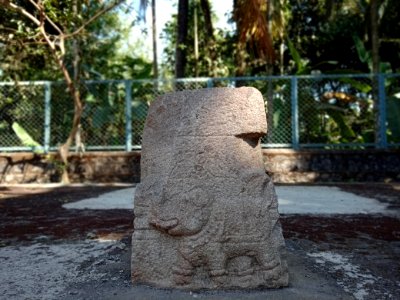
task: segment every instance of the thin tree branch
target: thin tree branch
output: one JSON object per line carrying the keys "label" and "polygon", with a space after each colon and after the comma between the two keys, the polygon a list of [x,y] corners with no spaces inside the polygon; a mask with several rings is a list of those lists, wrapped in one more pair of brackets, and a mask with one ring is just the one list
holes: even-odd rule
{"label": "thin tree branch", "polygon": [[0,24],[0,29],[5,31],[12,32],[16,32],[18,31],[14,28],[8,27],[2,27]]}
{"label": "thin tree branch", "polygon": [[39,12],[41,9],[38,4],[34,1],[33,0],[29,0],[29,1]]}
{"label": "thin tree branch", "polygon": [[32,21],[36,24],[34,25],[40,26],[40,21],[30,13],[21,7],[15,4],[10,2],[9,5],[11,8],[19,12],[30,19]]}
{"label": "thin tree branch", "polygon": [[104,7],[104,8],[100,10],[87,21],[83,24],[77,29],[71,33],[67,34],[65,34],[65,38],[69,38],[78,34],[87,26],[94,21],[107,12],[111,10],[123,2],[125,2],[125,0],[117,0],[117,1],[107,7]]}
{"label": "thin tree branch", "polygon": [[21,43],[3,40],[0,39],[0,42],[6,42],[10,45],[21,45],[22,42],[22,46],[35,45],[45,45],[48,43],[45,41],[39,41],[31,42],[21,41]]}
{"label": "thin tree branch", "polygon": [[[80,95],[79,89],[70,74],[65,64],[64,59],[65,52],[64,47],[65,38],[73,36],[80,33],[84,28],[99,17],[124,1],[125,0],[119,0],[108,6],[100,10],[80,27],[69,35],[65,35],[62,30],[55,25],[46,14],[44,7],[41,1],[36,2],[32,0],[29,0],[40,14],[40,19],[31,14],[16,4],[11,3],[8,6],[30,19],[36,24],[39,31],[45,40],[54,58],[63,74],[69,91],[72,97],[74,104],[74,111],[72,127],[66,141],[59,148],[59,152],[61,159],[66,167],[68,163],[68,158],[69,148],[79,128],[79,123],[80,125],[83,110],[83,106]],[[45,21],[47,21],[60,33],[56,40],[52,40],[45,27]],[[67,169],[64,169],[62,177],[63,182],[69,182]],[[57,42],[61,42],[58,46]]]}

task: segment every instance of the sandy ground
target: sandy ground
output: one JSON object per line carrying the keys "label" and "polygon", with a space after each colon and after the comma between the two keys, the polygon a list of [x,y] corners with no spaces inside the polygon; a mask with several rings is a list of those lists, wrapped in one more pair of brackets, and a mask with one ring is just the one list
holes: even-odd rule
{"label": "sandy ground", "polygon": [[133,214],[133,188],[113,187],[61,187],[50,189],[40,189],[0,187],[0,299],[189,299],[193,298],[216,299],[399,299],[400,291],[400,190],[398,185],[362,185],[314,186],[277,186],[283,231],[287,244],[291,283],[288,288],[279,290],[263,290],[239,292],[184,292],[155,289],[143,286],[132,286],[130,282],[130,266],[129,261]]}

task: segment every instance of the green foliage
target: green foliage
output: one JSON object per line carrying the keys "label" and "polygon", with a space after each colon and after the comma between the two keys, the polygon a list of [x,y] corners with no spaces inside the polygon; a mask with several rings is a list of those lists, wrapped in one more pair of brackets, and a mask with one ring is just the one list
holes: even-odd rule
{"label": "green foliage", "polygon": [[[346,0],[340,1],[322,0],[304,1],[290,0],[291,12],[291,20],[287,28],[287,35],[301,56],[309,61],[309,65],[315,66],[325,61],[338,61],[336,66],[325,64],[318,69],[324,73],[332,71],[345,70],[351,70],[359,72],[369,72],[371,57],[369,1],[354,1]],[[381,72],[389,72],[400,68],[400,48],[399,39],[400,25],[398,21],[400,17],[400,2],[395,0],[380,1],[379,35],[381,39],[380,57],[382,61],[391,63],[381,67]],[[294,73],[290,61],[285,60],[290,63],[286,65],[288,73]],[[286,59],[290,59],[294,56],[289,49],[286,54]]]}
{"label": "green foliage", "polygon": [[[288,127],[288,124],[291,124],[291,110],[290,91],[288,87],[289,83],[288,81],[279,81],[274,84],[273,111],[272,115],[273,117],[272,128],[269,129],[270,131],[268,142],[275,143],[280,143],[287,144],[291,143],[291,131]],[[268,93],[268,91],[265,92]]]}
{"label": "green foliage", "polygon": [[[300,138],[302,143],[346,143],[359,142],[364,143],[373,141],[371,124],[374,124],[372,106],[367,104],[368,97],[371,96],[372,86],[371,81],[361,79],[344,77],[336,79],[322,79],[311,84],[305,80],[301,79],[298,84],[301,85],[298,98],[299,98]],[[317,67],[310,67],[309,61],[302,58],[288,37],[288,43],[289,49],[296,66],[296,75],[301,75],[308,74]],[[362,61],[367,63],[370,57],[362,42],[357,40],[357,48]],[[320,62],[319,65],[330,64],[334,65],[336,62]],[[334,71],[346,73],[346,70],[339,70]]]}
{"label": "green foliage", "polygon": [[[284,42],[283,65],[285,74],[303,75],[317,73],[363,73],[371,71],[372,65],[369,17],[369,1],[331,0],[314,0],[310,1],[286,0],[273,2],[271,34],[277,55],[280,47]],[[370,79],[342,78],[299,82],[300,120],[301,141],[318,143],[373,142],[374,116],[373,112],[374,84]],[[146,58],[148,50],[140,38],[134,45],[125,46],[129,30],[122,20],[118,10],[112,10],[88,26],[78,35],[68,40],[66,62],[68,70],[72,72],[75,55],[72,50],[75,41],[78,45],[81,79],[144,79],[152,77],[152,63]],[[190,1],[188,44],[178,46],[186,49],[187,63],[185,73],[186,77],[203,76],[217,77],[232,76],[242,62],[244,66],[243,75],[267,75],[266,62],[257,56],[257,44],[248,42],[242,53],[237,50],[237,32],[232,31],[214,30],[214,38],[212,42],[204,29],[206,20],[197,6],[198,17],[199,59],[194,56],[194,10],[199,1]],[[38,37],[38,30],[32,22],[2,5],[0,12],[3,18],[0,27],[0,80],[60,80],[62,76],[48,49]],[[86,140],[93,144],[121,144],[120,137],[124,135],[125,99],[125,88],[123,84],[102,84],[97,87],[90,85],[79,87],[85,107],[82,123]],[[42,133],[28,121],[31,116],[22,107],[38,107],[38,101],[42,102],[44,93],[35,91],[30,93],[20,88],[4,88],[0,93],[0,139],[19,128],[28,128],[33,141],[41,141]],[[380,1],[379,23],[381,72],[388,73],[400,70],[400,1],[394,0]],[[283,128],[290,118],[290,85],[284,80],[272,83],[256,83],[257,87],[267,96],[274,99],[271,109],[273,133],[268,137],[279,143],[289,143],[290,137]],[[47,13],[63,31],[70,33],[83,24],[107,1],[83,1],[76,14],[72,8],[72,0],[60,1],[50,0],[43,2]],[[52,144],[61,143],[66,137],[71,126],[74,109],[65,85],[60,84],[52,90]],[[172,90],[177,87],[192,88],[189,84],[170,86],[147,83],[132,86],[132,124],[136,128],[143,126],[150,101],[161,91]],[[400,134],[399,113],[398,80],[386,80],[388,127],[388,137],[390,141],[398,141]],[[166,43],[161,77],[172,77],[174,73],[176,33],[176,14],[162,29],[162,37]],[[28,1],[17,1],[29,11],[34,11]],[[46,27],[55,39],[57,32],[47,23]],[[277,73],[280,62],[276,61],[273,74]],[[140,143],[140,136],[134,136],[134,143]],[[237,55],[242,54],[243,61],[236,61]],[[335,96],[324,97],[330,93]]]}
{"label": "green foliage", "polygon": [[[35,25],[30,21],[16,12],[1,4],[0,9],[0,14],[2,17],[0,24],[0,80],[36,80],[46,77],[51,78],[50,74],[57,73],[55,65],[51,59],[46,59],[46,57],[50,57],[50,53],[47,47],[43,43],[39,43],[34,39],[38,32]],[[25,3],[24,7],[29,10],[29,4]]]}
{"label": "green foliage", "polygon": [[[77,70],[80,80],[112,78],[119,79],[136,77],[149,78],[151,73],[151,64],[142,58],[134,58],[127,48],[127,52],[119,51],[122,40],[127,38],[128,30],[121,23],[118,9],[111,10],[87,25],[88,21],[103,8],[108,6],[115,1],[86,1],[82,2],[50,0],[43,2],[46,13],[55,24],[46,21],[45,26],[46,31],[55,41],[59,36],[58,26],[66,36],[64,63],[71,77]],[[0,7],[0,12],[8,16],[6,24],[0,24],[0,58],[4,58],[0,66],[0,80],[55,80],[64,79],[60,69],[38,31],[37,25],[33,24],[29,19],[7,7]],[[79,91],[84,104],[84,113],[82,123],[84,139],[91,142],[92,136],[99,139],[91,144],[106,143],[121,145],[121,133],[119,124],[123,122],[124,112],[120,107],[124,108],[124,92],[119,87],[111,86],[103,87],[96,93],[79,82],[75,82],[76,87]],[[65,84],[59,83],[54,86],[52,97],[52,108],[51,145],[61,145],[69,134],[75,110],[71,96]],[[30,119],[18,111],[18,107],[24,108],[25,103],[17,93],[10,96],[11,105],[0,112],[8,118],[6,123],[0,122],[0,137],[3,132],[10,132],[12,121]],[[35,8],[27,2],[21,2],[22,7],[35,16]],[[38,95],[32,102],[43,101],[43,95]],[[76,29],[80,29],[79,33],[71,35]],[[74,11],[74,3],[79,3],[78,7]],[[78,61],[78,68],[73,65]],[[86,127],[92,129],[86,131]]]}
{"label": "green foliage", "polygon": [[325,109],[327,113],[337,125],[342,139],[345,141],[350,141],[357,136],[356,135],[355,133],[352,129],[346,122],[342,112],[332,107],[332,108]]}
{"label": "green foliage", "polygon": [[358,36],[354,35],[353,37],[357,52],[359,58],[362,63],[365,63],[369,65],[370,69],[372,69],[371,62],[372,58],[371,56],[371,52],[366,50],[366,49],[363,42],[362,41]]}
{"label": "green foliage", "polygon": [[400,99],[396,97],[389,97],[387,103],[387,115],[388,137],[388,141],[392,143],[400,143]]}
{"label": "green foliage", "polygon": [[[369,72],[372,72],[373,68],[372,67],[372,58],[371,51],[367,50],[364,44],[361,39],[357,36],[353,36],[354,41],[357,51],[358,57],[360,61],[368,66]],[[380,62],[379,67],[379,72],[382,73],[391,73],[392,67],[391,69],[391,64],[388,62]]]}
{"label": "green foliage", "polygon": [[[322,0],[316,0],[309,2],[290,0],[292,11],[292,17],[287,29],[288,38],[291,40],[301,57],[308,60],[310,65],[314,66],[323,61],[339,61],[343,68],[350,68],[349,57],[353,57],[351,45],[352,44],[351,35],[355,32],[361,32],[362,28],[359,25],[359,15],[352,15],[351,11],[342,14],[339,10],[335,15],[331,11],[327,11],[328,7],[328,1]],[[333,68],[327,64],[320,67],[320,71],[324,72]],[[289,64],[288,72],[293,73],[292,67]]]}
{"label": "green foliage", "polygon": [[[348,1],[314,0],[309,2],[293,0],[273,1],[272,22],[271,30],[276,53],[281,43],[285,42],[284,65],[285,73],[308,74],[311,66],[325,73],[340,70],[350,70],[366,72],[370,69],[370,41],[364,37],[369,36],[369,1]],[[124,53],[117,51],[128,37],[128,30],[121,22],[118,10],[112,10],[91,24],[77,37],[79,41],[83,79],[130,78],[142,78],[149,73],[148,69],[142,70],[143,62],[149,66],[149,61],[135,54],[131,48]],[[0,62],[0,80],[12,80],[61,79],[62,75],[51,58],[47,48],[35,39],[37,31],[32,22],[13,11],[0,6],[3,21],[0,25]],[[197,72],[199,76],[232,76],[238,66],[235,61],[237,33],[214,29],[215,43],[210,45],[205,29],[205,21],[200,8],[198,7],[199,60],[197,64]],[[381,65],[381,72],[400,70],[399,21],[400,3],[395,0],[386,0],[379,6],[381,46],[381,61],[389,62]],[[64,31],[70,32],[84,23],[102,5],[111,1],[84,1],[77,14],[72,11],[72,0],[64,1],[44,1],[47,12]],[[174,75],[174,60],[176,36],[176,14],[164,26],[161,34],[167,45],[164,50],[163,68],[161,72],[165,78]],[[187,77],[196,76],[194,50],[194,8],[199,2],[190,0],[188,44],[180,46],[187,49],[187,67],[185,71]],[[257,45],[248,45],[243,56],[247,66],[244,75],[266,75],[265,63],[256,57]],[[73,57],[69,55],[66,59],[71,70]],[[28,11],[33,11],[27,1],[24,5]],[[218,55],[211,59],[210,50]],[[70,49],[72,45],[69,41],[66,46]],[[136,46],[144,50],[144,44]],[[276,60],[275,74],[279,64]],[[326,62],[338,62],[333,64]]]}
{"label": "green foliage", "polygon": [[290,39],[291,38],[287,38],[288,47],[293,60],[294,60],[296,66],[297,72],[296,70],[296,75],[301,75],[306,74],[310,72],[310,68],[308,66],[308,60],[303,59],[301,58],[299,53],[295,47]]}
{"label": "green foliage", "polygon": [[[0,80],[61,80],[63,76],[43,39],[39,39],[38,31],[35,25],[27,18],[7,7],[1,5],[0,12],[5,17],[6,21],[0,25]],[[72,71],[75,55],[72,49],[76,42],[79,48],[79,56],[81,79],[122,78],[122,75],[114,71],[122,66],[125,59],[133,59],[130,53],[121,54],[121,51],[116,51],[127,37],[128,31],[121,22],[118,8],[109,11],[83,28],[80,33],[66,40],[66,55],[65,60],[68,70]],[[73,9],[73,1],[43,1],[46,12],[56,25],[62,29],[64,33],[68,34],[79,28],[104,6],[110,4],[112,0],[102,1],[83,1],[75,13]],[[59,33],[47,22],[45,27],[49,34],[56,38]],[[34,12],[34,8],[27,2],[23,5],[28,12]],[[124,66],[125,72],[130,75],[134,73],[128,66]]]}
{"label": "green foliage", "polygon": [[86,95],[86,97],[93,97],[95,101],[88,102],[85,108],[82,126],[85,130],[85,141],[91,145],[119,145],[124,143],[119,139],[124,136],[120,131],[124,129],[123,125],[125,116],[124,111],[125,95],[125,91],[123,86],[119,84],[107,83],[95,84],[86,85],[89,91]]}
{"label": "green foliage", "polygon": [[400,143],[400,78],[396,77],[392,77],[386,81],[387,85],[386,84],[387,101],[386,103],[387,107],[386,111],[387,115],[387,127],[388,141],[391,143]]}
{"label": "green foliage", "polygon": [[349,84],[357,90],[362,93],[367,94],[371,92],[372,91],[372,87],[370,83],[368,82],[358,80],[352,79],[354,78],[342,77],[344,78],[339,78],[339,81],[345,84]]}

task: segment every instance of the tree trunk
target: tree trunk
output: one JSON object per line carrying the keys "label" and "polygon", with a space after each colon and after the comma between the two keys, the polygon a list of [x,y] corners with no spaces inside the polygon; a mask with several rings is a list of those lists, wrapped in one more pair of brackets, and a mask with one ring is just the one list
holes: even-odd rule
{"label": "tree trunk", "polygon": [[71,78],[65,65],[61,58],[59,58],[58,61],[64,75],[67,85],[69,91],[73,99],[74,105],[74,113],[72,127],[70,131],[69,135],[65,143],[60,146],[58,150],[59,153],[64,166],[62,177],[62,183],[69,183],[68,170],[67,171],[68,163],[69,150],[76,135],[78,131],[81,122],[81,118],[83,111],[83,107],[81,99],[79,90],[76,88],[75,84]]}
{"label": "tree trunk", "polygon": [[[233,17],[236,23],[237,38],[237,42],[235,59],[236,65],[235,76],[238,77],[244,76],[246,68],[245,51],[245,45],[242,44],[240,40],[240,36],[242,31],[244,30],[240,27],[242,27],[242,23],[240,19],[240,10],[242,9],[240,0],[234,0],[233,3]],[[238,87],[242,85],[241,83],[237,81],[236,86]]]}
{"label": "tree trunk", "polygon": [[[79,86],[80,82],[80,55],[79,42],[75,36],[72,43],[73,62],[72,60],[73,70],[72,79],[67,69],[64,62],[63,57],[58,57],[58,61],[61,69],[64,75],[67,85],[69,91],[73,99],[74,105],[74,113],[72,127],[68,137],[65,143],[59,147],[58,151],[62,161],[64,165],[63,168],[62,178],[61,179],[62,183],[70,183],[68,172],[68,159],[70,148],[77,134],[81,134],[78,131],[80,126],[82,113],[83,113],[83,107],[82,102],[80,96],[80,90]],[[78,17],[78,0],[73,1],[73,9],[74,17]],[[75,145],[78,147],[79,145]]]}
{"label": "tree trunk", "polygon": [[[274,111],[273,94],[273,84],[271,80],[268,80],[267,95],[267,124],[268,128],[267,132],[268,142],[273,144],[274,140],[273,116]],[[273,9],[274,11],[273,1],[269,0],[267,2],[267,18],[269,35],[272,37]],[[273,73],[273,65],[272,61],[269,57],[267,60],[267,75],[272,77]]]}
{"label": "tree trunk", "polygon": [[217,56],[216,49],[216,44],[215,40],[213,27],[211,15],[211,10],[209,0],[200,0],[200,3],[205,22],[206,35],[208,40],[207,51],[207,55],[209,55],[210,59],[209,69],[208,72],[209,76],[213,77],[217,77],[216,66],[216,60]]}
{"label": "tree trunk", "polygon": [[183,78],[185,74],[185,68],[187,59],[186,58],[186,52],[185,48],[187,43],[188,27],[188,0],[179,0],[178,7],[178,14],[177,35],[177,39],[175,59],[175,78]]}
{"label": "tree trunk", "polygon": [[[372,56],[372,72],[375,76],[379,73],[379,66],[380,62],[379,55],[379,44],[378,21],[378,0],[370,0],[370,34],[372,50],[371,52]],[[381,114],[379,109],[380,103],[378,85],[378,77],[374,76],[373,79],[372,88],[374,103],[375,127],[374,133],[375,135],[375,142],[379,145],[381,141],[382,137],[380,135]]]}
{"label": "tree trunk", "polygon": [[157,80],[158,78],[158,68],[157,49],[157,36],[156,17],[156,0],[152,0],[151,4],[152,12],[152,29],[153,49],[153,78]]}
{"label": "tree trunk", "polygon": [[376,74],[379,73],[379,66],[380,62],[379,51],[379,41],[378,10],[378,0],[371,0],[370,7],[371,21],[370,19],[371,25],[371,33],[372,55],[372,72]]}
{"label": "tree trunk", "polygon": [[194,46],[195,64],[195,77],[197,77],[199,76],[198,63],[199,56],[198,41],[198,18],[197,3],[195,0],[194,9]]}
{"label": "tree trunk", "polygon": [[280,51],[279,49],[280,55],[280,74],[281,76],[284,75],[284,60],[285,42],[285,38],[284,33],[286,25],[286,20],[284,14],[284,8],[283,10],[284,4],[283,0],[279,0],[280,9],[280,13],[281,25],[279,32],[280,38]]}
{"label": "tree trunk", "polygon": [[204,17],[206,30],[208,38],[214,39],[213,28],[211,16],[211,12],[210,5],[208,0],[200,0],[200,3],[201,7]]}

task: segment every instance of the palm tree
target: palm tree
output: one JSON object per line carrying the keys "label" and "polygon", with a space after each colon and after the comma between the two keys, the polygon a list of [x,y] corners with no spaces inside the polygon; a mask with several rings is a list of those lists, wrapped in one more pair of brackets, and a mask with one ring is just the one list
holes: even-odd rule
{"label": "palm tree", "polygon": [[153,75],[154,79],[158,79],[158,69],[157,50],[157,36],[156,17],[156,0],[151,0],[152,18],[152,27],[153,55]]}
{"label": "palm tree", "polygon": [[268,63],[272,63],[275,57],[272,40],[266,16],[267,12],[267,1],[259,0],[234,0],[233,16],[237,26],[238,41],[237,42],[237,56],[236,58],[238,67],[236,73],[237,76],[243,76],[246,68],[245,57],[245,50],[247,43],[253,46],[258,57]]}
{"label": "palm tree", "polygon": [[207,57],[209,57],[210,61],[208,72],[209,75],[213,77],[216,75],[216,59],[217,55],[216,50],[216,44],[213,27],[211,13],[211,8],[209,0],[194,0],[194,41],[195,63],[195,76],[198,77],[199,70],[198,69],[199,52],[198,45],[198,34],[199,36],[198,27],[198,9],[199,3],[204,20],[204,24],[205,36],[207,40],[205,41],[207,45],[204,50]]}
{"label": "palm tree", "polygon": [[211,63],[210,65],[209,74],[214,77],[217,73],[216,59],[217,57],[216,47],[216,43],[213,26],[211,15],[211,7],[209,1],[210,0],[200,0],[200,4],[203,16],[204,16],[205,29],[207,38],[208,38],[207,43],[208,45],[206,51],[207,49],[207,54],[210,59]]}
{"label": "palm tree", "polygon": [[[156,0],[151,0],[152,23],[152,30],[153,62],[153,78],[156,79],[158,78],[158,69],[157,48],[157,37],[156,16]],[[142,21],[146,22],[146,12],[149,2],[148,0],[140,0],[139,7],[139,20],[144,20]]]}

